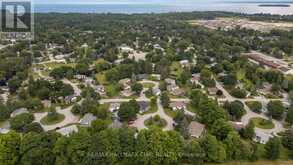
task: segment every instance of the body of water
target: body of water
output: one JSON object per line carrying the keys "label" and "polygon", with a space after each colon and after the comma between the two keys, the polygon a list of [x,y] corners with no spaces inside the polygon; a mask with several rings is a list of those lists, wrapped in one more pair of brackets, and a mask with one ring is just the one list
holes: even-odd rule
{"label": "body of water", "polygon": [[128,14],[137,13],[155,13],[178,12],[203,11],[225,11],[243,13],[251,14],[258,13],[265,13],[285,15],[293,15],[293,3],[289,7],[271,6],[261,7],[259,3],[201,3],[197,4],[195,3],[193,4],[184,4],[180,5],[164,4],[160,5],[140,4],[101,4],[85,5],[57,4],[59,5],[53,4],[39,4],[34,6],[35,12],[42,13],[56,12],[59,13],[124,13]]}

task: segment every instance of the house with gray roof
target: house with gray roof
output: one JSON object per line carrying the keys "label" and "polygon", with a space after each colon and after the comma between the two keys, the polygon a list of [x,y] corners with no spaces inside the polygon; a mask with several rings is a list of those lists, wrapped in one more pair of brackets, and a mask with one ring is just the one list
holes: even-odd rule
{"label": "house with gray roof", "polygon": [[83,118],[80,119],[79,124],[81,124],[83,126],[91,126],[92,121],[96,120],[98,118],[91,113],[88,113],[84,115]]}

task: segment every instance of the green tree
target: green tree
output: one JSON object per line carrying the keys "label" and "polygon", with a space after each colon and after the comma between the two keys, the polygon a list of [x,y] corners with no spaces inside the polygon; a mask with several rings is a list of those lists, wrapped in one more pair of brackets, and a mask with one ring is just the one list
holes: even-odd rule
{"label": "green tree", "polygon": [[138,103],[134,100],[131,100],[131,101],[124,103],[123,102],[120,106],[119,112],[118,110],[118,115],[120,119],[120,120],[124,121],[128,121],[132,119],[135,119],[137,114],[139,111],[139,107]]}
{"label": "green tree", "polygon": [[11,112],[6,105],[5,105],[1,103],[0,104],[0,121],[2,121],[8,119],[9,119]]}
{"label": "green tree", "polygon": [[20,157],[19,149],[21,140],[21,136],[13,131],[12,131],[7,134],[0,134],[0,164],[5,165],[16,165]]}
{"label": "green tree", "polygon": [[278,137],[274,137],[272,138],[266,143],[265,148],[266,152],[266,156],[268,159],[275,160],[279,158],[280,157],[281,143],[279,138]]}
{"label": "green tree", "polygon": [[[173,164],[171,163],[177,164],[179,161],[181,157],[178,153],[182,153],[182,140],[179,134],[173,131],[167,132],[165,132],[158,128],[152,128],[148,130],[143,130],[138,133],[137,139],[136,152],[143,154],[138,156],[135,164],[141,164],[139,163],[146,164]],[[144,154],[148,154],[146,155],[142,155]]]}
{"label": "green tree", "polygon": [[169,108],[170,100],[170,99],[167,92],[163,92],[161,95],[160,99],[161,99],[162,106],[165,108]]}
{"label": "green tree", "polygon": [[17,131],[21,132],[23,131],[25,126],[33,122],[34,118],[34,116],[33,115],[28,113],[26,113],[18,115],[10,120],[11,128]]}
{"label": "green tree", "polygon": [[218,141],[217,141],[216,137],[208,134],[203,140],[202,142],[201,140],[201,145],[204,150],[206,154],[205,159],[205,161],[210,162],[218,162],[216,163],[224,162],[224,161],[226,158],[226,152],[224,147],[222,143]]}
{"label": "green tree", "polygon": [[141,92],[143,88],[142,84],[138,83],[135,83],[131,85],[131,90],[135,92],[136,94],[140,94],[140,92]]}
{"label": "green tree", "polygon": [[200,143],[194,140],[192,140],[190,141],[185,143],[183,149],[183,159],[186,160],[189,164],[196,165],[202,165],[204,161],[205,156],[205,152],[204,151],[200,145]]}
{"label": "green tree", "polygon": [[285,118],[286,122],[288,122],[291,126],[293,123],[293,109],[290,109],[287,113],[286,120]]}
{"label": "green tree", "polygon": [[281,101],[270,101],[268,104],[268,111],[269,115],[273,117],[274,119],[281,120],[283,116],[283,114],[285,110],[285,109]]}
{"label": "green tree", "polygon": [[245,113],[245,111],[243,103],[237,100],[230,103],[226,103],[225,105],[226,110],[227,109],[229,113],[234,119],[238,120],[242,118],[242,117]]}

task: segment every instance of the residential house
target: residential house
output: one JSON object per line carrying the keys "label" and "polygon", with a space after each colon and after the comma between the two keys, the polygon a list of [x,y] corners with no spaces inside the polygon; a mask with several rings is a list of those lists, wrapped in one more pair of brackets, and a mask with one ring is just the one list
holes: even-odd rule
{"label": "residential house", "polygon": [[171,91],[171,94],[175,96],[183,96],[185,93],[186,92],[182,89],[178,87],[176,88],[175,89]]}
{"label": "residential house", "polygon": [[259,130],[255,129],[255,136],[253,140],[256,142],[263,144],[266,144],[269,140],[269,139],[273,137],[273,135],[263,132]]}
{"label": "residential house", "polygon": [[106,95],[106,91],[103,85],[98,85],[94,87],[95,91],[96,92],[100,94],[101,95]]}
{"label": "residential house", "polygon": [[208,93],[211,95],[216,95],[218,91],[219,90],[215,87],[210,87],[212,88],[208,88]]}
{"label": "residential house", "polygon": [[264,84],[263,82],[262,89],[261,87],[258,91],[262,94],[266,95],[266,94],[270,93],[270,92],[272,88],[272,84],[265,82]]}
{"label": "residential house", "polygon": [[29,113],[30,112],[26,109],[28,108],[20,108],[15,110],[11,113],[10,117],[13,118],[17,116],[25,113]]}
{"label": "residential house", "polygon": [[64,100],[66,104],[70,104],[76,102],[77,100],[77,95],[75,94],[67,96],[64,98]]}
{"label": "residential house", "polygon": [[52,104],[50,100],[45,100],[41,101],[45,108],[47,108],[51,107],[51,103]]}
{"label": "residential house", "polygon": [[179,62],[182,68],[188,67],[189,63],[189,61],[187,60],[182,60]]}
{"label": "residential house", "polygon": [[233,127],[235,131],[239,132],[241,129],[245,128],[245,125],[241,122],[234,122],[230,121],[229,123],[232,127],[232,129]]}
{"label": "residential house", "polygon": [[171,85],[167,85],[167,91],[171,92],[174,91],[174,90],[180,88],[175,84],[169,84]]}
{"label": "residential house", "polygon": [[74,133],[77,132],[78,132],[78,127],[76,125],[73,125],[66,127],[56,130],[56,132],[57,132],[64,136],[69,136]]}
{"label": "residential house", "polygon": [[143,113],[147,111],[149,107],[149,104],[148,103],[144,101],[140,101],[139,103],[138,101],[139,107],[139,112],[142,113]]}
{"label": "residential house", "polygon": [[200,138],[204,132],[205,130],[205,125],[202,124],[198,122],[194,121],[193,121],[189,124],[188,129],[188,131],[191,137],[196,138]]}
{"label": "residential house", "polygon": [[186,106],[184,102],[172,102],[171,104],[170,102],[170,107],[171,107],[173,111],[181,110],[185,110],[186,108]]}
{"label": "residential house", "polygon": [[130,47],[125,44],[122,44],[119,48],[119,50],[123,53],[133,53],[134,51],[134,49]]}
{"label": "residential house", "polygon": [[114,112],[118,111],[120,108],[120,103],[111,103],[109,107],[109,111],[113,113]]}
{"label": "residential house", "polygon": [[84,126],[91,126],[91,123],[98,118],[91,113],[86,113],[88,114],[85,114],[81,120],[80,119],[79,124],[83,125]]}
{"label": "residential house", "polygon": [[6,134],[10,132],[10,130],[5,128],[0,128],[0,134]]}
{"label": "residential house", "polygon": [[121,95],[127,97],[131,96],[133,93],[131,90],[131,85],[130,87],[131,81],[129,78],[125,78],[127,79],[123,79],[119,81],[119,84],[123,85],[123,91],[121,91]]}
{"label": "residential house", "polygon": [[192,74],[192,78],[190,80],[191,84],[196,85],[200,85],[202,89],[203,87],[203,86],[200,82],[200,74]]}
{"label": "residential house", "polygon": [[169,85],[176,85],[176,81],[173,79],[168,78],[164,80],[166,81],[165,82]]}
{"label": "residential house", "polygon": [[152,89],[152,93],[156,96],[159,96],[161,94],[161,90],[157,87],[153,87]]}
{"label": "residential house", "polygon": [[159,45],[160,44],[156,44],[152,46],[154,47],[153,48],[157,50],[159,50],[163,52],[166,50]]}

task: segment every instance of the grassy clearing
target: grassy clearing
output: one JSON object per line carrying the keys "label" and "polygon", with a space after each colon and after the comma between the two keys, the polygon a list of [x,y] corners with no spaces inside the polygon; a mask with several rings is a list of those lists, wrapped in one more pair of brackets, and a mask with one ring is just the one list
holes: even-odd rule
{"label": "grassy clearing", "polygon": [[164,128],[167,124],[167,123],[164,119],[160,118],[157,114],[157,116],[152,117],[146,120],[144,123],[147,127],[151,127],[156,126],[154,127]]}
{"label": "grassy clearing", "polygon": [[40,122],[42,123],[40,124],[47,125],[52,125],[62,122],[65,118],[65,116],[61,114],[57,114],[56,118],[52,119],[50,117],[46,116],[43,118],[42,118]]}
{"label": "grassy clearing", "polygon": [[266,129],[273,129],[275,127],[273,123],[270,121],[265,119],[259,118],[252,118],[251,120],[257,128]]}
{"label": "grassy clearing", "polygon": [[143,113],[142,114],[142,115],[149,114],[157,112],[158,108],[156,104],[152,105],[151,105],[148,111],[147,111]]}
{"label": "grassy clearing", "polygon": [[149,88],[147,89],[152,88],[154,87],[154,84],[152,83],[142,83],[144,89],[145,88]]}
{"label": "grassy clearing", "polygon": [[172,118],[174,118],[177,114],[179,112],[175,111],[172,111],[171,108],[165,108],[164,110],[166,114]]}
{"label": "grassy clearing", "polygon": [[76,65],[76,63],[69,63],[67,64],[61,63],[51,62],[53,63],[48,63],[44,64],[48,69],[49,67],[53,69],[56,68],[64,66],[75,67]]}
{"label": "grassy clearing", "polygon": [[181,76],[179,75],[183,72],[183,68],[182,70],[181,66],[179,62],[173,62],[171,66],[170,65],[171,75],[177,76],[175,77]]}

